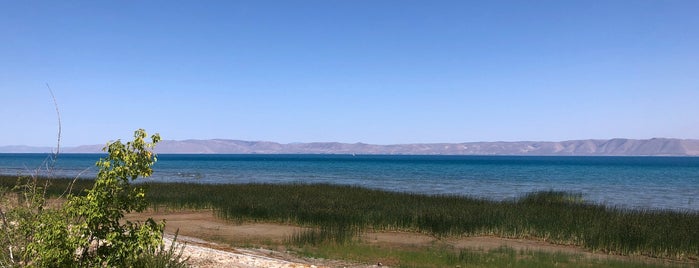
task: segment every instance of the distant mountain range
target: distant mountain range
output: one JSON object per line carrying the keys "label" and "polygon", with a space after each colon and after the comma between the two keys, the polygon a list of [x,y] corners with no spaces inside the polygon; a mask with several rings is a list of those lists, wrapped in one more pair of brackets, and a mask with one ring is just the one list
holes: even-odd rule
{"label": "distant mountain range", "polygon": [[[319,142],[282,144],[274,142],[260,141],[249,141],[218,139],[206,140],[165,140],[158,144],[155,152],[162,153],[185,154],[374,154],[417,155],[546,155],[569,156],[699,156],[699,140],[655,138],[646,140],[626,139],[594,140],[577,140],[557,142],[533,142],[529,141],[513,142],[478,142],[456,143],[435,143],[380,145],[357,143]],[[0,153],[44,153],[51,152],[53,148],[47,147],[13,146],[0,146]],[[62,148],[62,153],[99,153],[104,145],[86,145],[82,146]]]}

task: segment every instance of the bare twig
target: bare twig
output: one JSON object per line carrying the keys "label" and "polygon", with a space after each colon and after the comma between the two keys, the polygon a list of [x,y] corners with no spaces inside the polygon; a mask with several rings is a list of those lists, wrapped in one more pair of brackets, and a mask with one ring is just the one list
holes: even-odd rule
{"label": "bare twig", "polygon": [[[34,173],[30,173],[30,177],[24,182],[21,176],[18,179],[17,184],[13,189],[19,190],[17,205],[22,211],[32,213],[28,217],[35,221],[39,219],[46,202],[47,191],[50,183],[49,179],[53,177],[60,149],[62,130],[61,117],[56,98],[48,82],[46,85],[53,101],[57,117],[58,123],[57,145],[55,151],[52,151],[37,168]],[[18,227],[8,216],[7,211],[0,207],[0,232],[4,233],[6,237],[0,239],[7,239],[8,245],[9,261],[12,265],[16,264],[15,257],[19,257],[18,262],[27,264],[25,258],[31,258],[31,256],[21,253],[26,249],[25,246],[31,243],[35,239],[36,230],[32,228],[28,229],[26,234],[17,236],[12,233],[16,233],[17,228],[24,228],[23,226]],[[39,182],[39,178],[42,174],[43,169],[46,169],[46,174],[48,177],[43,186],[40,190]],[[14,209],[10,207],[9,211],[13,213]],[[4,193],[0,193],[4,201]],[[14,252],[17,248],[20,252]],[[19,223],[20,226],[26,223]]]}
{"label": "bare twig", "polygon": [[64,197],[66,194],[69,195],[73,194],[72,193],[73,187],[78,178],[84,173],[88,171],[91,168],[87,168],[78,173],[71,182],[66,190],[58,197],[60,198]]}
{"label": "bare twig", "polygon": [[56,149],[52,154],[52,160],[49,169],[49,177],[51,176],[54,170],[60,151],[61,140],[62,132],[62,128],[60,112],[55,95],[53,91],[48,83],[46,83],[47,89],[48,89],[53,101],[56,113],[58,126],[57,139]]}
{"label": "bare twig", "polygon": [[51,95],[54,105],[57,117],[58,123],[57,143],[56,150],[53,154],[54,158],[53,157],[54,163],[60,152],[61,136],[62,129],[61,118],[59,108],[54,94],[51,88],[47,82],[46,85]]}
{"label": "bare twig", "polygon": [[[12,241],[12,239],[9,232],[9,227],[5,214],[2,210],[2,208],[0,208],[0,217],[2,218],[3,226],[2,225],[3,231],[6,235],[7,241],[10,242]],[[9,255],[9,258],[11,263],[14,263],[14,259],[12,247],[13,245],[10,244],[8,247],[10,257]]]}

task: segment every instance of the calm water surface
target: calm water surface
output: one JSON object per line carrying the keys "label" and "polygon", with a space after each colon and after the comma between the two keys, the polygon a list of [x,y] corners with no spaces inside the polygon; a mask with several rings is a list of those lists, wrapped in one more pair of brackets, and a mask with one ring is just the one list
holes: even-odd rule
{"label": "calm water surface", "polygon": [[[359,156],[343,155],[169,155],[159,155],[151,181],[175,182],[192,182],[209,184],[258,182],[263,183],[327,183],[353,185],[395,191],[434,194],[453,194],[500,200],[512,199],[533,191],[558,190],[579,193],[588,201],[613,206],[632,208],[686,210],[699,211],[699,157],[576,157],[500,156],[387,156],[363,155]],[[0,154],[0,175],[33,174],[38,168],[45,175],[46,164],[41,163],[48,158],[46,154]],[[94,177],[96,170],[94,164],[102,155],[90,154],[64,154],[59,156],[54,172],[56,176],[76,177],[79,173],[84,178]]]}

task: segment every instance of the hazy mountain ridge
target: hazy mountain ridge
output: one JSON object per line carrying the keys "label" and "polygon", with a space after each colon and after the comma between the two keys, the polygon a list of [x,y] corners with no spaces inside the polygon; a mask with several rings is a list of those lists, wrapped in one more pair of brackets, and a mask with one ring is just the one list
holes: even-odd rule
{"label": "hazy mountain ridge", "polygon": [[39,147],[20,145],[13,145],[11,146],[0,146],[0,153],[48,153],[52,152],[53,148],[51,147]]}
{"label": "hazy mountain ridge", "polygon": [[[156,148],[157,153],[224,154],[393,154],[416,155],[559,155],[596,156],[699,156],[699,140],[655,138],[646,140],[624,139],[596,140],[576,140],[557,142],[534,142],[530,141],[510,142],[485,142],[409,144],[379,145],[360,143],[321,142],[284,144],[265,141],[249,141],[220,139],[204,140],[183,140],[179,141],[169,140],[162,141]],[[1,146],[0,153],[46,153],[51,152],[52,148],[46,147],[12,146]],[[86,145],[84,146],[62,148],[62,153],[99,153],[104,145]]]}

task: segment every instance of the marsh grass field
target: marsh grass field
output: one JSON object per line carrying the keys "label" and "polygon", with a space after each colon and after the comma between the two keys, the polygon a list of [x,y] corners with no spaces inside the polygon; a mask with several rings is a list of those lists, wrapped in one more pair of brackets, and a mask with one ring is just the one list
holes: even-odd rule
{"label": "marsh grass field", "polygon": [[[593,252],[627,256],[642,256],[696,265],[699,257],[699,213],[686,211],[633,210],[607,207],[586,203],[578,195],[561,192],[543,192],[531,193],[511,201],[493,201],[456,196],[437,196],[389,192],[358,187],[323,184],[231,184],[217,185],[182,183],[144,183],[149,190],[147,195],[153,209],[210,209],[220,218],[237,223],[250,222],[281,223],[306,227],[306,229],[288,237],[284,242],[302,254],[317,257],[355,259],[359,261],[369,261],[360,257],[372,252],[379,254],[393,252],[388,258],[399,258],[402,267],[434,267],[480,263],[484,266],[497,267],[504,262],[521,266],[559,263],[574,266],[616,266],[616,261],[608,261],[601,264],[596,260],[582,261],[575,256],[514,250],[506,248],[477,252],[439,248],[421,249],[384,250],[361,243],[360,234],[370,231],[390,231],[419,233],[442,239],[457,237],[485,236],[537,240],[559,245],[579,246]],[[48,191],[50,195],[61,195],[72,180],[52,178]],[[6,176],[0,178],[0,187],[11,188],[17,181],[16,177]],[[72,190],[76,193],[91,186],[91,180],[77,180]],[[619,263],[625,267],[633,264]]]}

